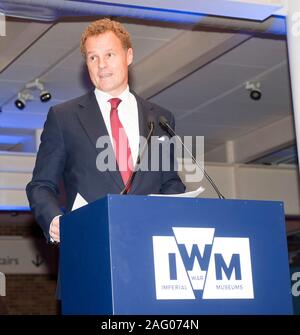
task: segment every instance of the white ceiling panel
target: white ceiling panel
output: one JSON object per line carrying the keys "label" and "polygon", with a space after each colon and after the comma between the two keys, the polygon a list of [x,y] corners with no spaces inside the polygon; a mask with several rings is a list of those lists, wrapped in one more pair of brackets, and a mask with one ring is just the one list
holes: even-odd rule
{"label": "white ceiling panel", "polygon": [[15,92],[22,88],[23,86],[23,82],[18,81],[14,80],[0,80],[0,98],[4,100],[5,100],[15,94]]}
{"label": "white ceiling panel", "polygon": [[243,66],[248,68],[253,67],[259,67],[268,68],[285,60],[287,56],[286,45],[286,40],[282,38],[266,36],[265,38],[256,37],[249,40],[220,58],[218,61],[222,64],[232,64],[238,66]]}
{"label": "white ceiling panel", "polygon": [[157,22],[148,22],[148,24],[145,22],[142,24],[126,23],[124,24],[126,28],[130,34],[133,40],[136,38],[143,38],[151,41],[152,40],[162,40],[167,41],[173,38],[177,35],[182,32],[182,30],[178,28],[174,28],[168,27],[168,25],[167,24],[161,25]]}
{"label": "white ceiling panel", "polygon": [[216,62],[213,62],[202,68],[170,87],[166,90],[151,99],[154,102],[163,106],[168,107],[175,111],[179,110],[183,113],[190,110],[196,109],[200,106],[209,104],[218,99],[220,99],[243,86],[248,79],[256,76],[261,73],[261,69],[253,67],[241,67],[233,65],[222,65]]}
{"label": "white ceiling panel", "polygon": [[153,52],[158,49],[166,43],[166,41],[165,40],[155,39],[147,39],[147,43],[145,43],[145,39],[142,37],[134,37],[132,40],[133,48],[134,50],[134,54],[133,65],[136,64],[141,61],[146,57],[147,57]]}
{"label": "white ceiling panel", "polygon": [[16,61],[15,64],[16,66],[23,65],[30,65],[34,64],[35,67],[39,67],[46,68],[50,65],[55,63],[59,57],[63,57],[69,49],[68,49],[64,47],[58,47],[54,45],[53,46],[49,45],[44,45],[42,46],[38,43],[28,51],[23,54],[19,61]]}
{"label": "white ceiling panel", "polygon": [[273,112],[277,109],[275,104],[273,109],[267,113],[262,106],[259,106],[259,102],[253,101],[245,103],[234,101],[232,99],[228,98],[210,105],[196,113],[190,115],[184,119],[184,122],[201,124],[202,128],[208,125],[235,127],[241,127],[249,130],[259,128],[276,121],[287,115],[286,111],[281,114],[282,108],[278,107],[277,113]]}
{"label": "white ceiling panel", "polygon": [[188,128],[183,123],[179,122],[176,123],[176,129],[177,133],[181,136],[204,136],[204,140],[214,144],[224,144],[225,141],[233,139],[243,135],[249,131],[248,128],[239,127],[235,127],[212,125],[201,123],[201,119],[193,118],[190,120],[190,124]]}
{"label": "white ceiling panel", "polygon": [[74,21],[69,22],[68,21],[64,22],[59,22],[56,24],[40,39],[39,44],[43,47],[50,47],[52,46],[64,48],[66,49],[74,47],[74,44],[77,44],[79,48],[80,37],[83,31],[89,23],[91,21],[86,21],[78,22]]}
{"label": "white ceiling panel", "polygon": [[83,58],[78,47],[78,48],[73,49],[69,49],[70,51],[60,62],[59,64],[55,64],[55,66],[54,66],[47,71],[47,74],[50,73],[57,68],[69,69],[73,72],[80,70],[80,69],[85,63]]}
{"label": "white ceiling panel", "polygon": [[[31,81],[40,75],[40,74],[44,69],[44,67],[40,66],[36,66],[35,64],[27,65],[16,64],[15,66],[11,66],[4,71],[0,74],[0,81],[6,81],[4,80],[12,81],[21,82],[25,83]],[[17,88],[16,91],[18,90]]]}

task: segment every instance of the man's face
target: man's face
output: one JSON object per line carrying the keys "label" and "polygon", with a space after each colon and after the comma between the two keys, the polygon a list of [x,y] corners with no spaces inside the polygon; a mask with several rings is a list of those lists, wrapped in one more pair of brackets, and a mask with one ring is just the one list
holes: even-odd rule
{"label": "man's face", "polygon": [[87,66],[91,80],[96,88],[113,96],[116,96],[123,92],[128,83],[128,67],[132,62],[133,56],[133,52],[131,48],[127,50],[124,49],[120,40],[114,33],[109,31],[109,32],[104,33],[97,36],[92,36],[88,37],[85,43]]}

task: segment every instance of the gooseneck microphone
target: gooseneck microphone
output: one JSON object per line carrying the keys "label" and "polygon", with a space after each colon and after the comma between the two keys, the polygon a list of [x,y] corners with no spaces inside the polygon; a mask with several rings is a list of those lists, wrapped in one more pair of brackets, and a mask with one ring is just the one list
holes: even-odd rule
{"label": "gooseneck microphone", "polygon": [[141,160],[148,145],[150,137],[151,137],[154,131],[154,118],[152,114],[151,113],[148,117],[148,121],[147,123],[149,130],[146,140],[138,156],[137,161],[131,173],[130,177],[127,181],[125,186],[121,192],[120,191],[120,195],[122,195],[127,194],[127,193],[135,175],[140,164]]}
{"label": "gooseneck microphone", "polygon": [[193,161],[203,173],[206,178],[209,182],[217,194],[220,199],[225,199],[225,198],[221,192],[219,190],[212,179],[207,173],[200,165],[192,153],[188,148],[183,142],[179,136],[175,133],[175,131],[170,125],[166,118],[162,116],[160,116],[159,119],[159,123],[162,128],[168,132],[171,136],[175,136],[179,141],[184,148],[189,154]]}

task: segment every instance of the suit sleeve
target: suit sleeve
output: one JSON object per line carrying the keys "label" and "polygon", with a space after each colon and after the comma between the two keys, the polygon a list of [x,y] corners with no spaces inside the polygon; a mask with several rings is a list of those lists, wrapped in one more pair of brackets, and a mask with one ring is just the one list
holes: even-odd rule
{"label": "suit sleeve", "polygon": [[[173,194],[184,193],[186,188],[186,187],[181,180],[178,174],[178,169],[177,162],[175,156],[174,147],[171,147],[170,152],[170,171],[163,171],[162,174],[162,186],[160,192],[162,194]],[[175,120],[173,114],[170,113],[169,121],[170,125],[174,130],[175,128]]]}
{"label": "suit sleeve", "polygon": [[41,227],[47,240],[50,241],[49,228],[52,220],[55,216],[63,214],[58,203],[59,187],[59,183],[62,177],[66,156],[63,135],[55,111],[51,108],[48,114],[41,137],[41,143],[38,152],[31,182],[27,185],[26,190],[30,206],[38,223]]}

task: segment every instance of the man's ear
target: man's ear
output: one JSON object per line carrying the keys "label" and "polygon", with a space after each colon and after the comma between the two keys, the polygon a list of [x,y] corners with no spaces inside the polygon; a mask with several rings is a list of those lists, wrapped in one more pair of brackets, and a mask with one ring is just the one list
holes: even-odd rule
{"label": "man's ear", "polygon": [[133,59],[133,49],[131,48],[130,47],[127,51],[127,64],[128,66],[132,63]]}

